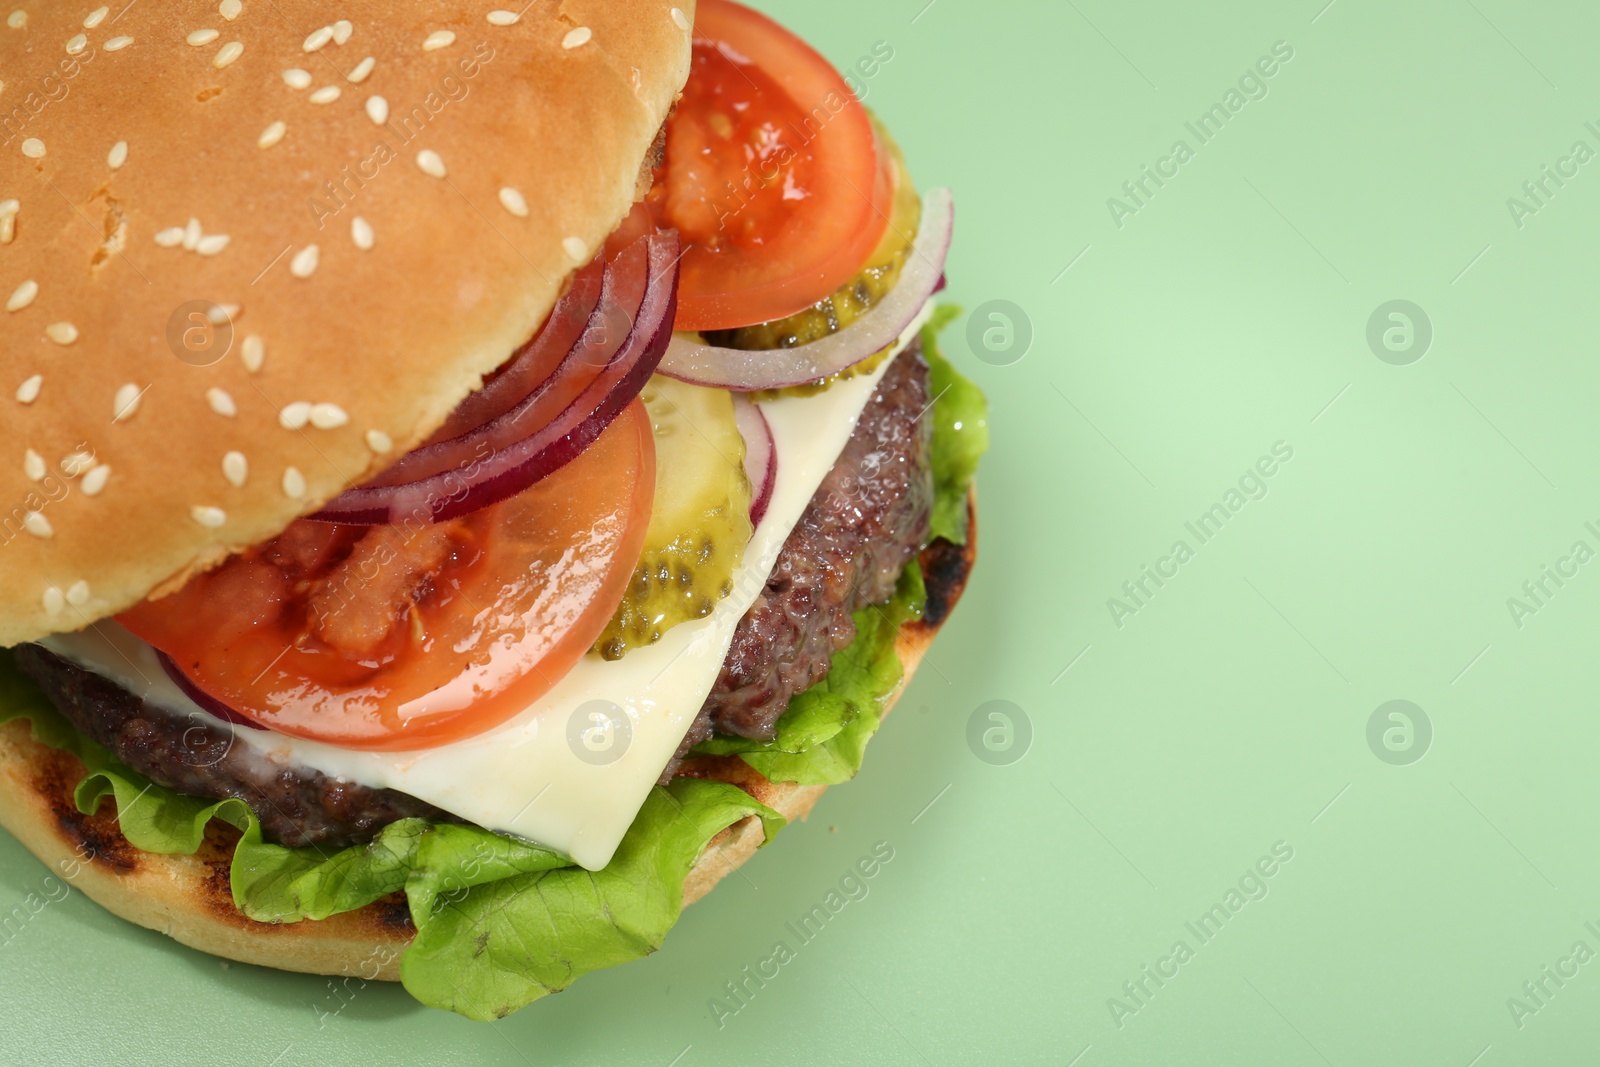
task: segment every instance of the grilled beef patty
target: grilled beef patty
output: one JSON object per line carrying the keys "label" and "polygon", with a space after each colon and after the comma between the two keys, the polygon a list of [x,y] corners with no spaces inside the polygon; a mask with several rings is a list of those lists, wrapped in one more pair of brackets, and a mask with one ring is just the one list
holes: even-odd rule
{"label": "grilled beef patty", "polygon": [[827,676],[833,654],[850,644],[857,635],[852,612],[890,599],[901,571],[927,540],[934,493],[930,457],[932,422],[923,418],[929,404],[928,366],[916,341],[890,365],[843,451],[786,542],[761,593],[740,622],[716,684],[663,777],[664,782],[690,748],[716,733],[769,741],[791,698]]}
{"label": "grilled beef patty", "polygon": [[282,767],[235,742],[231,726],[213,720],[183,716],[149,704],[109,680],[77,666],[36,645],[22,645],[14,651],[16,665],[38,683],[51,701],[79,730],[107,748],[128,767],[162,785],[188,795],[216,799],[234,796],[246,802],[262,823],[264,838],[291,847],[321,845],[335,849],[371,839],[382,826],[412,815],[447,822],[459,820],[409,795],[338,780],[305,767]]}
{"label": "grilled beef patty", "polygon": [[[921,418],[928,407],[928,367],[915,341],[890,365],[842,453],[788,539],[761,593],[739,624],[719,679],[661,780],[668,780],[689,748],[716,732],[768,740],[792,697],[826,676],[832,655],[855,639],[852,611],[892,596],[898,574],[926,540],[933,490],[929,453],[932,421]],[[178,715],[155,706],[34,644],[16,648],[15,661],[79,730],[111,750],[128,767],[162,785],[188,795],[211,798],[236,797],[246,802],[260,819],[266,839],[292,847],[316,845],[332,849],[369,840],[382,827],[406,816],[458,822],[455,818],[409,795],[339,780],[307,768],[281,766],[236,743],[227,725]]]}

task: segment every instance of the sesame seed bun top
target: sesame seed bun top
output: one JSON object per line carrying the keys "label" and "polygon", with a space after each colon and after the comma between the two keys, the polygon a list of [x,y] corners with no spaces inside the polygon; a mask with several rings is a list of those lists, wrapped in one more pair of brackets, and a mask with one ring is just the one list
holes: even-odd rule
{"label": "sesame seed bun top", "polygon": [[19,6],[0,31],[0,473],[0,646],[74,629],[176,586],[234,550],[260,542],[413,448],[542,322],[574,268],[590,257],[630,208],[641,163],[687,75],[693,0],[537,0],[524,10],[432,0],[402,5],[352,0],[335,9],[298,0],[230,0],[99,7],[13,0]]}

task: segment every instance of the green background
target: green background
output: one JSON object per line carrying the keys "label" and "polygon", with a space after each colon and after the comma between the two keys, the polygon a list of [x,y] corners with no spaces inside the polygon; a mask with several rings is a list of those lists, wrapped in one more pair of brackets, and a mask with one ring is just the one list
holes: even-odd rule
{"label": "green background", "polygon": [[[1022,313],[978,320],[975,351],[961,322],[947,336],[951,356],[990,393],[994,448],[982,472],[983,553],[970,591],[854,783],[829,791],[817,811],[686,915],[661,952],[487,1026],[415,1006],[398,988],[370,986],[342,1003],[323,980],[223,964],[111,918],[77,894],[49,907],[0,951],[6,1059],[25,1062],[701,1064],[1481,1064],[1594,1062],[1600,962],[1590,962],[1518,1025],[1506,1001],[1583,941],[1600,952],[1600,864],[1595,857],[1598,564],[1584,566],[1518,627],[1506,602],[1580,540],[1600,551],[1596,458],[1593,289],[1600,161],[1585,166],[1518,228],[1505,202],[1600,124],[1600,10],[1493,0],[1401,5],[1353,0],[1218,5],[785,0],[764,5],[843,67],[887,41],[895,57],[865,84],[924,186],[952,185],[959,211],[948,293],[969,308],[1007,300]],[[740,1012],[718,1027],[706,1005],[881,840],[895,859]],[[1408,366],[1379,360],[1365,338],[1374,309],[1397,298],[1418,304],[1432,325],[1431,347]],[[1184,129],[1281,40],[1294,54],[1209,144]],[[1281,440],[1294,454],[1203,547],[1186,528]],[[1187,929],[1279,842],[1294,854],[1208,944]],[[1119,228],[1106,202],[1181,137],[1196,154]],[[1195,555],[1119,627],[1106,603],[1182,537]],[[1375,708],[1412,700],[1432,723],[1397,754],[1367,739]],[[9,838],[0,842],[0,907],[41,889],[46,871]],[[1010,753],[968,745],[975,709],[997,699],[1014,705]],[[1194,955],[1140,1006],[1121,990],[1183,939]],[[1116,1019],[1110,997],[1140,1010]]]}

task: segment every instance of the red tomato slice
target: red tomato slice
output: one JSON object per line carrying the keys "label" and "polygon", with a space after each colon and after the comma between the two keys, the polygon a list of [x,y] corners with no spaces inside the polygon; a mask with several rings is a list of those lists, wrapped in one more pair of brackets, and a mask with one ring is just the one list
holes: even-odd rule
{"label": "red tomato slice", "polygon": [[256,723],[283,733],[356,749],[415,749],[431,747],[483,732],[514,716],[550,689],[593,644],[613,614],[642,552],[655,486],[655,449],[648,412],[637,398],[578,459],[514,497],[455,520],[434,525],[359,527],[304,521],[191,581],[171,596],[140,605],[118,618],[133,632],[168,655],[197,687]]}
{"label": "red tomato slice", "polygon": [[880,153],[866,110],[826,59],[772,20],[730,0],[701,0],[696,11],[691,74],[667,128],[665,159],[649,201],[661,225],[675,227],[685,241],[675,328],[696,331],[730,328],[785,318],[827,297],[861,271],[886,228],[893,191],[887,153]]}

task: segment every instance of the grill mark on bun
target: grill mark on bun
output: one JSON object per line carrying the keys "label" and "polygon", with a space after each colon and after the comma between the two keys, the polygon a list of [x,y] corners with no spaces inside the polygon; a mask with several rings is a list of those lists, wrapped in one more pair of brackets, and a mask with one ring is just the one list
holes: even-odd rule
{"label": "grill mark on bun", "polygon": [[380,930],[409,937],[414,934],[416,929],[404,894],[397,892],[381,899],[368,907],[375,924]]}
{"label": "grill mark on bun", "polygon": [[41,756],[34,765],[32,785],[48,805],[57,828],[79,858],[121,872],[131,872],[139,868],[139,852],[128,843],[117,827],[114,802],[106,801],[94,815],[86,815],[79,811],[73,799],[73,792],[85,774],[85,768],[77,758],[68,753],[39,746]]}
{"label": "grill mark on bun", "polygon": [[211,914],[223,922],[243,928],[248,927],[270,931],[277,928],[277,924],[265,924],[256,922],[243,915],[234,902],[231,884],[231,854],[240,834],[231,826],[214,820],[207,826],[201,846],[195,856],[204,866],[205,876],[200,885],[200,901]]}
{"label": "grill mark on bun", "polygon": [[936,629],[945,621],[965,587],[975,558],[975,538],[970,537],[967,546],[957,545],[941,538],[936,540],[924,549],[919,558],[927,594],[926,606],[923,618],[915,624],[928,629]]}

